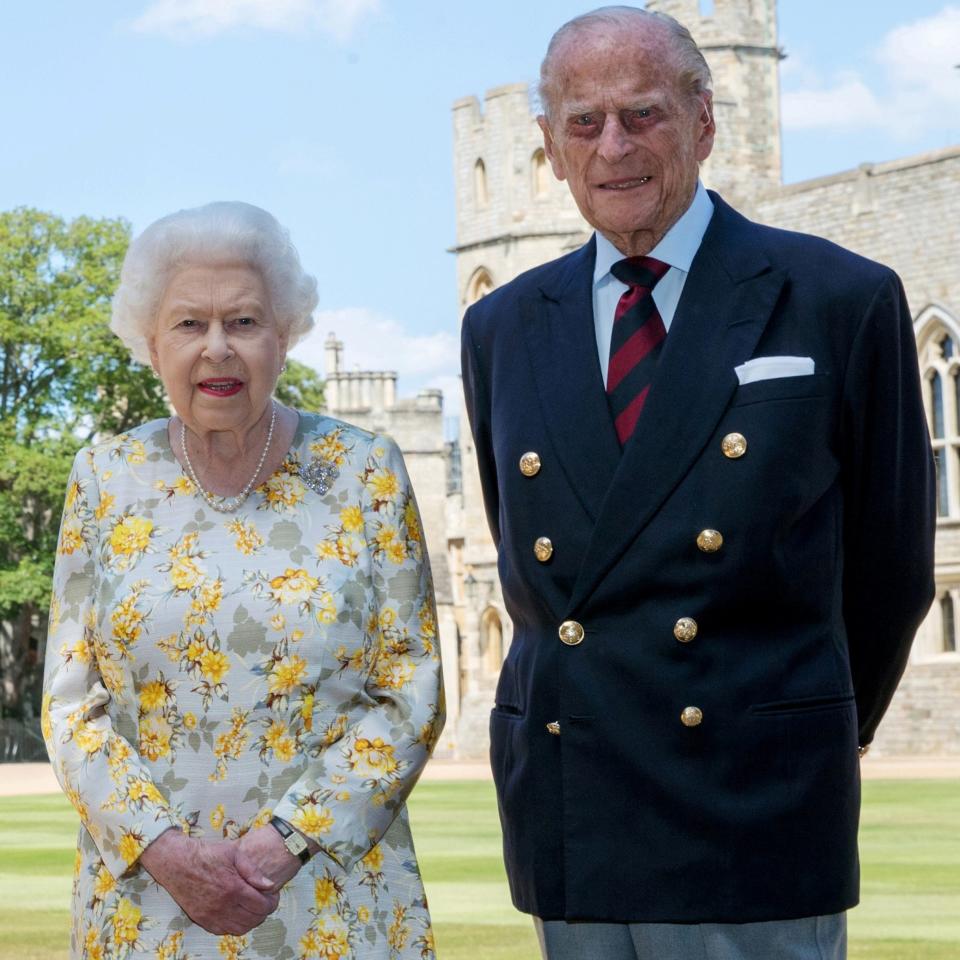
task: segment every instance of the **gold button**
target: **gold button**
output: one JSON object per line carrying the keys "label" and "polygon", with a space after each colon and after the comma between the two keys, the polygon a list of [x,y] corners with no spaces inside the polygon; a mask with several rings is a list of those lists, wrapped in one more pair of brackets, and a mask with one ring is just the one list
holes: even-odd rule
{"label": "gold button", "polygon": [[534,544],[534,552],[537,560],[543,563],[547,562],[551,557],[553,553],[553,546],[551,540],[546,537],[539,537]]}
{"label": "gold button", "polygon": [[697,636],[698,630],[698,624],[694,619],[687,617],[682,617],[676,622],[673,632],[675,637],[679,642],[686,643],[690,642]]}
{"label": "gold button", "polygon": [[747,450],[747,440],[742,434],[734,432],[726,435],[722,440],[721,446],[723,454],[728,458],[733,459],[737,459],[743,456]]}
{"label": "gold button", "polygon": [[532,477],[539,473],[541,466],[541,459],[538,453],[531,451],[523,454],[520,459],[519,464],[520,470],[523,475],[527,477]]}
{"label": "gold button", "polygon": [[554,721],[546,724],[546,728],[549,733],[553,735],[559,736],[561,732],[560,725],[558,721]]}
{"label": "gold button", "polygon": [[687,727],[695,727],[701,725],[703,718],[703,713],[698,707],[692,706],[688,706],[682,711],[681,718],[682,724]]}
{"label": "gold button", "polygon": [[723,544],[723,536],[719,531],[711,529],[706,529],[701,531],[697,538],[697,545],[700,550],[705,553],[713,553],[719,551]]}
{"label": "gold button", "polygon": [[562,623],[559,628],[559,636],[563,643],[570,646],[580,645],[584,638],[584,628],[578,621],[568,620]]}

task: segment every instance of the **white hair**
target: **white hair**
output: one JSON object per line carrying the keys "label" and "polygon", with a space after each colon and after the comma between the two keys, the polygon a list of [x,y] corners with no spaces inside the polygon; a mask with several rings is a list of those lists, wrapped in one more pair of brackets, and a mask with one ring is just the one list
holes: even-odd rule
{"label": "white hair", "polygon": [[555,62],[562,46],[580,34],[594,32],[610,26],[631,29],[642,23],[656,23],[663,26],[671,40],[681,85],[685,87],[693,97],[699,97],[702,93],[712,91],[712,77],[709,66],[687,27],[668,14],[624,5],[602,7],[574,18],[561,26],[553,35],[541,66],[538,92],[545,115],[550,119],[552,100],[557,82]]}
{"label": "white hair", "polygon": [[127,346],[135,360],[145,364],[150,363],[149,342],[155,327],[159,306],[172,274],[183,267],[199,264],[210,265],[241,263],[257,269],[262,276],[274,315],[290,347],[302,338],[314,326],[312,314],[318,302],[316,279],[305,272],[287,231],[270,213],[254,205],[237,201],[222,201],[179,211],[157,220],[132,241],[127,251],[121,271],[120,284],[113,298],[111,329]]}

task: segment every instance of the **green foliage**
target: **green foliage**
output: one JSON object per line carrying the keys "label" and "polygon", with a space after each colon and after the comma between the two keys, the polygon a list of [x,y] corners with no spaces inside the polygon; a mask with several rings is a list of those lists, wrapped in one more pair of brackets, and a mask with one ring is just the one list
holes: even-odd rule
{"label": "green foliage", "polygon": [[19,692],[29,681],[23,674],[29,664],[34,670],[40,658],[35,641],[48,606],[53,558],[66,481],[75,450],[98,436],[108,436],[167,412],[162,392],[152,372],[131,361],[127,350],[108,328],[111,300],[129,239],[129,226],[122,220],[79,218],[70,222],[37,210],[20,208],[0,214],[0,619],[9,625],[0,644],[1,705],[4,713],[20,713]]}
{"label": "green foliage", "polygon": [[285,405],[307,412],[318,412],[324,407],[324,382],[313,368],[289,358],[286,362],[286,369],[279,380],[275,392],[276,398]]}

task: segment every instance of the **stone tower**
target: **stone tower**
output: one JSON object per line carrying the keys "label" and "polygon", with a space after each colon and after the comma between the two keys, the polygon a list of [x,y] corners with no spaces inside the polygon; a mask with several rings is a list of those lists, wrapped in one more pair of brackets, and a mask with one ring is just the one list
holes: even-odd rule
{"label": "stone tower", "polygon": [[778,65],[783,55],[777,44],[777,21],[776,0],[648,0],[647,9],[669,14],[688,27],[707,60],[714,78],[714,99],[717,135],[713,153],[703,166],[702,177],[707,186],[715,189],[735,206],[749,214],[756,198],[781,187],[781,162],[779,72]]}

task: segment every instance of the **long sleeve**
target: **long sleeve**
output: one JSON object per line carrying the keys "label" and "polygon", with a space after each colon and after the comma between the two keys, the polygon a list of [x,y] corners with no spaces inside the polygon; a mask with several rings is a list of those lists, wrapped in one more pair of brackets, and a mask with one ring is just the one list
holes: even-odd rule
{"label": "long sleeve", "polygon": [[357,862],[383,837],[418,778],[439,735],[444,719],[443,691],[435,603],[422,525],[401,453],[392,440],[377,436],[371,443],[363,471],[362,526],[370,559],[370,586],[357,604],[365,608],[357,649],[339,651],[340,669],[365,671],[363,690],[341,709],[339,719],[328,728],[307,763],[305,772],[288,790],[273,812],[317,842],[325,854],[347,869]]}
{"label": "long sleeve", "polygon": [[56,776],[99,850],[108,871],[117,878],[135,863],[143,849],[168,828],[179,825],[163,795],[139,760],[136,747],[116,731],[110,713],[111,702],[130,696],[125,674],[130,670],[131,652],[118,636],[108,642],[100,635],[95,607],[98,589],[102,509],[92,455],[86,449],[77,455],[69,483],[57,548],[46,655],[42,718],[43,732]]}
{"label": "long sleeve", "polygon": [[898,279],[891,273],[875,294],[861,322],[847,366],[841,439],[845,485],[844,574],[844,612],[858,712],[860,744],[870,743],[906,665],[913,636],[928,609],[934,593],[933,558],[935,523],[934,467],[922,401],[915,343],[907,302]]}

